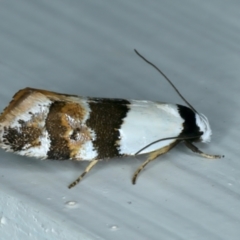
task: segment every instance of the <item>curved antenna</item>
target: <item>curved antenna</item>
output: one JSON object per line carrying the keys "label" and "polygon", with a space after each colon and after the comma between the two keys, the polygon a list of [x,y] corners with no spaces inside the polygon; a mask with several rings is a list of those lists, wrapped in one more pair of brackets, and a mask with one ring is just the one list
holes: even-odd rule
{"label": "curved antenna", "polygon": [[179,140],[183,140],[196,138],[201,136],[203,134],[199,134],[199,135],[187,137],[171,137],[159,139],[155,141],[154,141],[142,148],[133,155],[137,155],[145,149],[156,143],[160,142],[161,141],[174,139]]}
{"label": "curved antenna", "polygon": [[155,65],[149,61],[144,57],[135,49],[134,48],[135,53],[140,57],[146,62],[153,67],[165,78],[178,94],[187,105],[196,113],[198,113],[195,109],[182,95],[179,91],[174,85],[168,77]]}

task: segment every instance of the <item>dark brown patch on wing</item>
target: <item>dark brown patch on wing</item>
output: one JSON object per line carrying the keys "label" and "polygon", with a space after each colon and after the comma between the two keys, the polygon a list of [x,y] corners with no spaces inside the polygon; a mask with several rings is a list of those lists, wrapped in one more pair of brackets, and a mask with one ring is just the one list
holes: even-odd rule
{"label": "dark brown patch on wing", "polygon": [[29,113],[31,117],[29,121],[24,121],[20,119],[19,118],[18,122],[20,126],[18,127],[5,126],[4,129],[3,137],[3,141],[5,145],[9,145],[12,150],[15,151],[19,151],[28,149],[32,147],[36,147],[41,145],[40,137],[43,133],[43,129],[44,113],[35,114]]}
{"label": "dark brown patch on wing", "polygon": [[86,121],[86,125],[92,129],[96,133],[96,138],[93,142],[94,148],[98,151],[98,159],[109,158],[116,156],[120,156],[118,143],[120,136],[119,130],[129,110],[128,106],[130,103],[129,101],[121,99],[89,99],[89,106],[91,110],[89,119]]}
{"label": "dark brown patch on wing", "polygon": [[38,126],[37,121],[37,119],[33,119],[31,120],[26,122],[22,120],[19,120],[20,127],[4,127],[4,129],[3,140],[4,144],[9,145],[13,151],[19,151],[28,149],[32,147],[40,146],[41,142],[39,141],[39,137],[40,137],[42,133],[42,129]]}
{"label": "dark brown patch on wing", "polygon": [[78,103],[70,102],[55,101],[50,107],[49,113],[46,120],[46,129],[49,133],[51,144],[50,148],[47,154],[49,159],[63,160],[68,159],[72,159],[76,158],[76,154],[81,150],[82,144],[91,139],[90,133],[83,124],[83,120],[86,113],[86,109]]}

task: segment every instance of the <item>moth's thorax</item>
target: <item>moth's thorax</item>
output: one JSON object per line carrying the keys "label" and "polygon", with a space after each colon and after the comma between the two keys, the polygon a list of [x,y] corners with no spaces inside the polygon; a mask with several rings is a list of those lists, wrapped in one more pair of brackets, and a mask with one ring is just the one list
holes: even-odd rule
{"label": "moth's thorax", "polygon": [[196,113],[196,123],[200,130],[203,134],[201,135],[200,140],[202,142],[209,142],[211,139],[212,132],[211,129],[209,122],[206,116],[202,114]]}

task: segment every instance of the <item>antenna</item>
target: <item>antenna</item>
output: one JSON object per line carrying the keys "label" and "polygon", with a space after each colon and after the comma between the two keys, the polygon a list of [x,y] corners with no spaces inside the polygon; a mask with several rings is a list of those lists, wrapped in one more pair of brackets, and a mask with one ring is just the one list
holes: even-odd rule
{"label": "antenna", "polygon": [[133,155],[138,155],[138,154],[152,145],[158,143],[158,142],[168,140],[175,139],[181,141],[179,140],[193,139],[201,136],[203,134],[201,134],[194,136],[192,136],[188,137],[190,136],[184,137],[185,136],[179,137],[171,137],[159,139],[155,141],[154,141],[147,145],[142,148]]}
{"label": "antenna", "polygon": [[140,57],[146,62],[157,70],[169,83],[177,93],[188,106],[196,113],[198,113],[192,105],[186,100],[175,86],[167,76],[155,65],[151,62],[149,61],[144,57],[135,49],[134,48],[135,53]]}

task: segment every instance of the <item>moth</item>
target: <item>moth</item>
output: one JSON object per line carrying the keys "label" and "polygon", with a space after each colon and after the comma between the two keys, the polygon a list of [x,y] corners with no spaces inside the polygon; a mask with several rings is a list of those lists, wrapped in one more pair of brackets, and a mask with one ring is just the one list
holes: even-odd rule
{"label": "moth", "polygon": [[0,147],[6,151],[15,153],[21,155],[43,159],[61,160],[90,161],[83,173],[73,182],[68,186],[71,188],[81,181],[84,176],[102,159],[125,156],[134,156],[140,154],[147,154],[147,159],[135,172],[132,179],[134,185],[138,175],[144,168],[149,163],[154,160],[159,156],[169,151],[179,143],[183,141],[188,148],[204,157],[213,159],[222,157],[219,155],[213,155],[207,154],[199,150],[192,142],[209,142],[212,134],[208,119],[204,115],[199,113],[189,104],[163,72],[145,58],[135,50],[138,55],[149,64],[155,68],[172,86],[189,107],[183,106],[184,105],[139,100],[133,100],[102,98],[81,97],[73,95],[62,94],[49,91],[31,88],[26,88],[19,91],[14,95],[12,100],[0,116]]}

